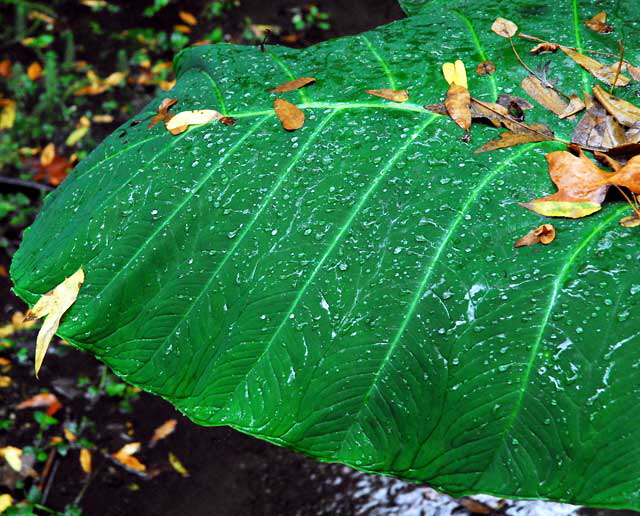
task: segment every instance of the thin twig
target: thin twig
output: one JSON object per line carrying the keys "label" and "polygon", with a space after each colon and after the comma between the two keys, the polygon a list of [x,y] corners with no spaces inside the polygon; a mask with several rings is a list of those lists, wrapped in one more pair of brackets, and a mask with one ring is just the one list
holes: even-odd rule
{"label": "thin twig", "polygon": [[636,206],[634,202],[632,202],[625,192],[624,192],[620,186],[616,185],[614,185],[619,191],[630,205],[638,218],[640,218],[640,211]]}
{"label": "thin twig", "polygon": [[622,68],[622,65],[624,61],[624,47],[622,41],[623,40],[618,40],[618,42],[620,53],[620,58],[614,80],[611,85],[610,92],[608,92],[612,95],[619,76]]}
{"label": "thin twig", "polygon": [[45,191],[51,191],[55,189],[52,186],[34,182],[0,176],[0,183],[6,184]]}
{"label": "thin twig", "polygon": [[[540,43],[555,44],[578,52],[603,55],[611,57],[618,57],[618,54],[609,52],[585,49],[579,49],[575,47],[571,47],[566,45],[561,45],[557,43],[547,41],[537,37],[520,32],[518,36],[528,40],[540,42]],[[625,60],[626,64],[633,66],[630,62]]]}

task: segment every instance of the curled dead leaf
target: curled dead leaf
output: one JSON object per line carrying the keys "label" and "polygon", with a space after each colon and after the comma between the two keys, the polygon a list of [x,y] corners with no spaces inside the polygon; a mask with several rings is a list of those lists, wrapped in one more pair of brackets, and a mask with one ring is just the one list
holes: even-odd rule
{"label": "curled dead leaf", "polygon": [[552,89],[545,86],[539,78],[533,75],[530,75],[523,79],[521,83],[522,88],[535,100],[544,107],[557,115],[560,115],[564,113],[568,106],[558,93]]}
{"label": "curled dead leaf", "polygon": [[543,42],[533,47],[530,51],[530,53],[535,55],[545,53],[553,53],[557,51],[560,47],[560,45],[556,43],[550,42]]}
{"label": "curled dead leaf", "polygon": [[610,94],[604,90],[598,85],[593,86],[593,93],[595,97],[602,105],[606,110],[610,114],[621,124],[628,127],[632,127],[636,124],[640,124],[640,108],[631,103]]}
{"label": "curled dead leaf", "polygon": [[141,444],[140,442],[133,442],[125,445],[117,452],[112,455],[112,457],[125,466],[135,471],[142,472],[146,472],[146,466],[136,458],[132,456],[139,451]]}
{"label": "curled dead leaf", "polygon": [[293,104],[283,99],[275,99],[274,104],[274,109],[284,129],[288,131],[293,131],[299,129],[304,125],[305,117],[303,112]]}
{"label": "curled dead leaf", "polygon": [[544,224],[531,231],[514,243],[514,247],[519,247],[535,245],[535,244],[540,243],[547,245],[555,239],[556,233],[554,226],[550,224]]}
{"label": "curled dead leaf", "polygon": [[601,11],[590,19],[584,22],[585,26],[599,33],[609,33],[614,31],[613,27],[607,24],[606,21],[607,15],[605,11]]}
{"label": "curled dead leaf", "polygon": [[570,95],[569,103],[563,112],[559,116],[560,119],[569,118],[581,111],[585,109],[585,104],[577,94]]}
{"label": "curled dead leaf", "polygon": [[305,86],[316,82],[316,79],[312,77],[303,77],[305,78],[300,78],[280,84],[274,89],[270,90],[270,93],[278,93],[291,91],[296,90]]}
{"label": "curled dead leaf", "polygon": [[511,38],[516,34],[518,30],[518,26],[510,20],[503,18],[499,17],[492,23],[491,30],[498,35],[504,38]]}
{"label": "curled dead leaf", "polygon": [[76,272],[67,278],[48,293],[44,294],[28,312],[25,317],[26,320],[32,320],[46,317],[44,322],[38,334],[36,343],[35,374],[37,376],[46,352],[49,345],[58,328],[61,319],[65,312],[73,305],[77,298],[80,288],[84,282],[85,276],[81,266]]}
{"label": "curled dead leaf", "polygon": [[383,88],[381,89],[373,89],[365,90],[368,94],[376,96],[399,103],[403,103],[409,100],[408,90],[395,90],[388,88]]}
{"label": "curled dead leaf", "polygon": [[46,415],[53,416],[62,406],[62,405],[54,393],[40,393],[19,403],[16,408],[18,410],[23,410],[29,408],[47,408]]}
{"label": "curled dead leaf", "polygon": [[158,122],[166,120],[169,115],[168,112],[169,109],[178,102],[178,98],[164,98],[158,108],[157,113],[152,119],[148,125],[148,129],[153,128]]}

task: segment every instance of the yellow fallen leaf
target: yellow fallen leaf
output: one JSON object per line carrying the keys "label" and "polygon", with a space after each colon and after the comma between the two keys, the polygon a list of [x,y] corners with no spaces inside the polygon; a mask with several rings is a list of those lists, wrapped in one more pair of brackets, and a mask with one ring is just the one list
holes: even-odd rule
{"label": "yellow fallen leaf", "polygon": [[43,295],[27,313],[25,317],[28,321],[47,316],[38,334],[36,344],[35,370],[36,378],[48,347],[59,326],[62,316],[73,304],[76,301],[80,288],[84,281],[85,277],[83,269],[80,267],[77,271],[49,292]]}
{"label": "yellow fallen leaf", "polygon": [[407,90],[394,90],[390,88],[383,88],[381,89],[374,89],[366,90],[366,93],[399,103],[403,103],[409,100],[409,96]]}
{"label": "yellow fallen leaf", "polygon": [[187,24],[193,26],[197,25],[197,21],[196,17],[192,14],[186,11],[179,11],[179,16],[183,22],[184,21]]}
{"label": "yellow fallen leaf", "polygon": [[62,429],[65,437],[69,442],[73,442],[77,440],[77,436],[67,428],[66,427]]}
{"label": "yellow fallen leaf", "polygon": [[155,429],[154,433],[149,443],[150,445],[154,445],[158,441],[165,438],[172,433],[173,433],[177,424],[177,419],[170,419]]}
{"label": "yellow fallen leaf", "polygon": [[11,386],[12,382],[11,377],[7,376],[0,376],[0,388],[7,388]]}
{"label": "yellow fallen leaf", "polygon": [[20,472],[22,468],[22,457],[23,451],[19,448],[11,446],[7,446],[0,449],[0,458],[4,458],[5,460],[14,471]]}
{"label": "yellow fallen leaf", "polygon": [[169,452],[168,458],[171,465],[174,469],[176,471],[180,474],[185,477],[189,476],[189,472],[188,471],[180,461],[173,453]]}
{"label": "yellow fallen leaf", "polygon": [[80,451],[79,461],[82,469],[86,474],[91,473],[92,469],[92,459],[91,452],[86,448],[82,448]]}
{"label": "yellow fallen leaf", "polygon": [[80,126],[75,129],[70,133],[65,142],[66,146],[73,146],[79,141],[87,134],[89,130],[89,126]]}
{"label": "yellow fallen leaf", "polygon": [[165,127],[173,135],[179,134],[187,130],[189,126],[206,124],[223,117],[217,110],[206,110],[183,111],[170,118],[165,120]]}
{"label": "yellow fallen leaf", "polygon": [[9,494],[4,494],[0,495],[0,514],[13,505],[13,497]]}
{"label": "yellow fallen leaf", "polygon": [[32,62],[27,69],[27,75],[30,80],[34,81],[38,79],[42,74],[42,67],[39,62]]}
{"label": "yellow fallen leaf", "polygon": [[51,142],[45,146],[40,156],[40,164],[45,167],[51,164],[56,155],[55,144]]}
{"label": "yellow fallen leaf", "polygon": [[14,124],[16,116],[17,109],[15,101],[7,99],[0,99],[0,107],[3,109],[0,112],[0,130],[5,129],[10,129]]}
{"label": "yellow fallen leaf", "polygon": [[449,63],[451,62],[444,63],[442,69],[445,79],[448,83],[450,85],[454,83],[458,85],[468,89],[466,69],[464,64],[461,60],[457,60],[453,63]]}

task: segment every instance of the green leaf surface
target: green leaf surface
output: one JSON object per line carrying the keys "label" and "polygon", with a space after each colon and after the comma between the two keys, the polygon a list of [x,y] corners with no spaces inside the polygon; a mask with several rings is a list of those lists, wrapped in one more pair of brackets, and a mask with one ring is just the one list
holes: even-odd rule
{"label": "green leaf surface", "polygon": [[[87,276],[78,299],[63,319],[59,334],[78,347],[93,353],[129,382],[167,399],[193,420],[204,425],[226,425],[317,458],[429,484],[452,494],[482,492],[511,497],[554,499],[589,505],[640,508],[640,327],[636,313],[640,296],[638,233],[617,224],[630,210],[623,201],[607,201],[600,212],[580,220],[553,220],[558,235],[552,245],[513,249],[515,240],[547,220],[517,205],[553,192],[543,155],[563,147],[557,143],[538,143],[474,155],[472,150],[498,134],[496,129],[474,124],[472,145],[463,143],[461,130],[449,119],[426,112],[421,105],[442,101],[447,87],[441,73],[441,63],[459,58],[467,64],[470,88],[475,97],[492,102],[499,92],[526,96],[518,85],[526,73],[513,58],[508,42],[488,30],[497,15],[514,20],[524,32],[567,45],[616,52],[616,37],[626,41],[626,57],[638,65],[636,2],[496,0],[487,2],[455,1],[430,5],[429,11],[366,33],[299,50],[218,45],[189,49],[177,58],[178,85],[164,96],[180,99],[171,110],[216,109],[237,119],[237,125],[206,124],[173,137],[160,125],[146,129],[161,100],[157,99],[98,147],[48,199],[11,265],[16,292],[31,304],[82,265]],[[565,93],[581,92],[593,79],[564,55],[527,56],[530,43],[517,39],[516,46],[532,68],[551,60],[550,76]],[[286,133],[273,113],[271,88],[293,77],[316,76],[317,84],[281,95],[303,109],[307,118],[303,129]],[[548,123],[562,139],[570,137],[574,124],[537,107],[526,115],[529,122]],[[605,36],[588,30],[581,22],[604,8],[617,32]],[[409,89],[410,101],[400,105],[364,93],[365,88]],[[494,76],[476,76],[475,65],[489,59],[497,65]],[[637,100],[635,83],[620,95]]]}

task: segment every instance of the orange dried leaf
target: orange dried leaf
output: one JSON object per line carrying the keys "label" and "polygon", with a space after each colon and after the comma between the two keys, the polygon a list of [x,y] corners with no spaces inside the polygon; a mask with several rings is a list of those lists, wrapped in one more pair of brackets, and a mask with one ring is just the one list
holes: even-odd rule
{"label": "orange dried leaf", "polygon": [[491,30],[500,36],[506,38],[511,38],[516,34],[518,30],[518,26],[510,20],[499,17],[492,23]]}
{"label": "orange dried leaf", "polygon": [[33,62],[28,66],[27,71],[27,75],[30,80],[34,81],[41,77],[42,73],[42,67],[39,62]]}
{"label": "orange dried leaf", "polygon": [[544,107],[558,115],[562,115],[564,113],[568,106],[562,98],[552,89],[545,86],[539,78],[533,75],[531,75],[522,80],[521,85],[524,90],[535,100]]}
{"label": "orange dried leaf", "polygon": [[553,182],[558,187],[558,192],[526,203],[519,203],[524,207],[543,215],[556,217],[580,218],[599,210],[609,187],[608,182],[609,174],[601,170],[579,150],[579,157],[565,151],[557,151],[550,153],[545,156],[549,164],[549,173]]}
{"label": "orange dried leaf", "polygon": [[606,21],[607,15],[605,11],[601,11],[590,19],[585,21],[584,24],[589,28],[599,33],[609,33],[614,30],[612,26],[607,24]]}
{"label": "orange dried leaf", "polygon": [[631,82],[629,78],[621,74],[617,75],[618,69],[618,64],[610,65],[606,65],[590,57],[584,55],[568,47],[560,46],[560,49],[568,56],[594,76],[596,78],[609,85],[613,85],[613,81],[616,80],[615,86],[625,86]]}
{"label": "orange dried leaf", "polygon": [[63,429],[63,433],[66,439],[70,442],[74,442],[77,440],[77,436],[67,428],[65,426]]}
{"label": "orange dried leaf", "polygon": [[155,429],[154,433],[149,443],[150,445],[154,445],[158,441],[165,438],[175,431],[177,423],[177,419],[170,419]]}
{"label": "orange dried leaf", "polygon": [[120,450],[112,455],[112,457],[122,464],[136,471],[142,472],[146,471],[146,466],[133,456],[140,448],[141,444],[138,442],[133,442],[123,446]]}
{"label": "orange dried leaf", "polygon": [[562,114],[558,115],[560,119],[568,118],[585,109],[585,105],[583,101],[576,94],[572,94],[570,97],[569,103],[565,109]]}
{"label": "orange dried leaf", "polygon": [[148,126],[149,129],[153,128],[158,122],[163,121],[167,118],[169,109],[178,102],[178,98],[164,98],[159,106],[157,113],[150,122]]}
{"label": "orange dried leaf", "polygon": [[180,32],[184,34],[188,34],[191,33],[192,30],[190,26],[181,24],[179,24],[174,26],[174,31]]}
{"label": "orange dried leaf", "polygon": [[483,61],[477,65],[476,72],[477,74],[482,76],[487,75],[493,75],[493,72],[494,74],[496,68],[494,63],[490,61]]}
{"label": "orange dried leaf", "polygon": [[7,388],[11,386],[12,385],[12,381],[11,377],[3,375],[1,376],[0,377],[0,388]]}
{"label": "orange dried leaf", "polygon": [[312,77],[303,77],[305,78],[300,78],[280,84],[275,88],[269,91],[272,93],[278,93],[291,91],[296,90],[305,86],[316,82],[316,79]]}
{"label": "orange dried leaf", "polygon": [[616,172],[608,177],[607,180],[609,184],[628,188],[632,192],[635,194],[640,194],[640,154],[632,158],[622,167]]}
{"label": "orange dried leaf", "polygon": [[383,88],[381,89],[373,89],[365,90],[368,94],[376,96],[399,103],[403,103],[409,100],[408,90],[394,90],[390,88]]}
{"label": "orange dried leaf", "polygon": [[80,453],[79,459],[80,465],[83,471],[88,474],[92,472],[92,456],[90,451],[86,448],[81,448]]}
{"label": "orange dried leaf", "polygon": [[[475,150],[474,153],[480,153],[513,146],[521,144],[545,141],[553,140],[553,135],[546,134],[541,131],[540,132],[528,131],[515,132],[511,131],[505,132],[500,134],[498,139],[490,140],[481,147]],[[532,128],[536,128],[538,126],[531,126]]]}
{"label": "orange dried leaf", "polygon": [[48,408],[57,404],[60,405],[58,398],[52,393],[40,393],[24,401],[17,405],[16,409],[21,410],[29,408]]}
{"label": "orange dried leaf", "polygon": [[187,24],[193,26],[197,25],[197,18],[192,14],[186,11],[179,11],[179,16],[182,21]]}
{"label": "orange dried leaf", "polygon": [[593,93],[596,98],[608,112],[610,114],[621,124],[628,127],[632,127],[637,124],[640,124],[640,108],[631,103],[610,94],[604,90],[599,85],[595,85],[593,89]]}
{"label": "orange dried leaf", "polygon": [[470,107],[471,105],[471,97],[468,89],[453,82],[449,87],[445,102],[445,106],[449,115],[456,123],[460,127],[466,131],[470,128],[472,119]]}
{"label": "orange dried leaf", "polygon": [[548,42],[544,42],[537,45],[530,50],[530,53],[535,55],[545,53],[553,53],[557,51],[560,47],[560,45],[556,43]]}
{"label": "orange dried leaf", "polygon": [[0,76],[6,78],[10,77],[11,73],[12,64],[11,60],[7,58],[1,61],[0,62]]}
{"label": "orange dried leaf", "polygon": [[640,226],[640,217],[636,214],[632,214],[634,215],[623,217],[619,222],[621,226],[631,228]]}
{"label": "orange dried leaf", "polygon": [[287,101],[282,99],[275,99],[274,104],[274,109],[284,129],[289,131],[293,131],[298,129],[304,125],[305,117],[303,112],[294,105]]}
{"label": "orange dried leaf", "polygon": [[519,247],[535,245],[536,243],[548,244],[555,239],[556,233],[554,226],[550,224],[544,224],[531,231],[517,241],[514,245],[514,247]]}

